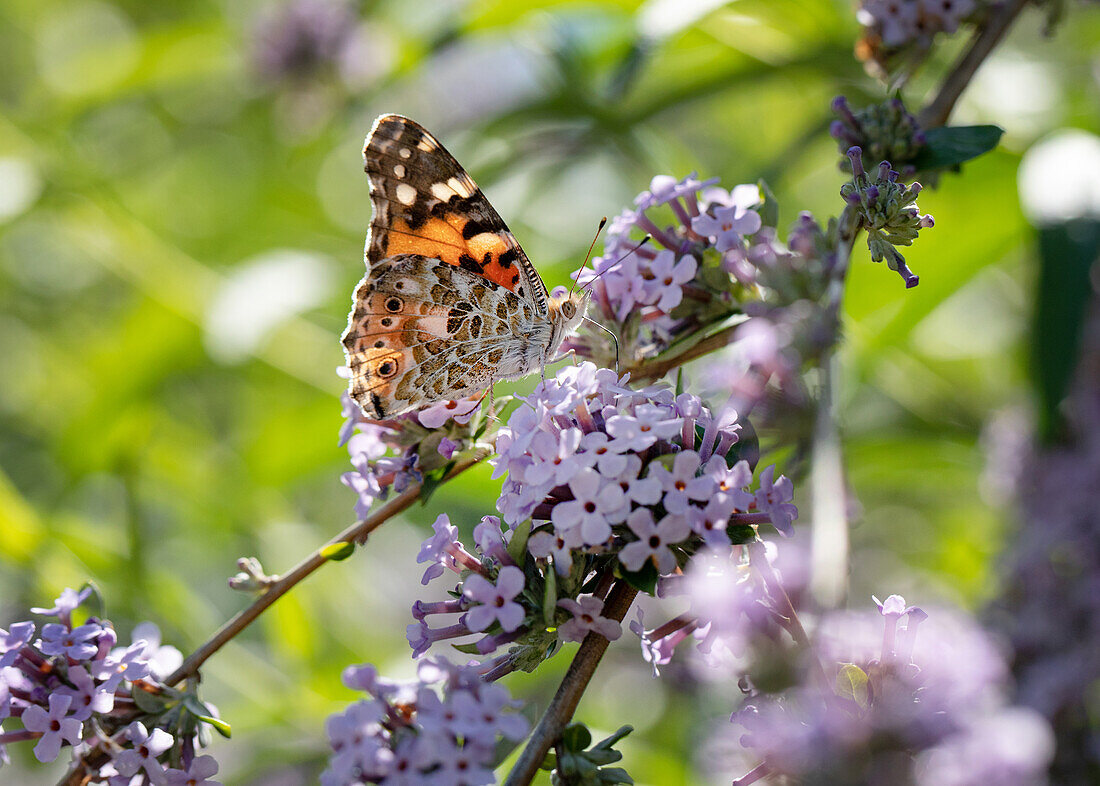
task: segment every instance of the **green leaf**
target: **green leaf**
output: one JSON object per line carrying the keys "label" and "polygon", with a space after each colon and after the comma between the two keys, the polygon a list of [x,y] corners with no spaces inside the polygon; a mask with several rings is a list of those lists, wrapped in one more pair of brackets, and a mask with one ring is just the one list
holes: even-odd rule
{"label": "green leaf", "polygon": [[583,751],[592,743],[592,737],[590,732],[585,724],[573,722],[569,724],[562,733],[562,742],[566,749],[570,751]]}
{"label": "green leaf", "polygon": [[756,528],[750,525],[742,524],[732,524],[727,527],[727,534],[733,545],[740,545],[754,540],[757,534]]}
{"label": "green leaf", "polygon": [[523,565],[525,561],[526,550],[528,541],[532,527],[532,521],[529,519],[516,527],[508,544],[507,549],[508,554],[517,565]]}
{"label": "green leaf", "polygon": [[165,711],[167,704],[165,697],[154,694],[135,686],[131,693],[134,703],[142,712],[153,715],[159,715]]}
{"label": "green leaf", "polygon": [[[993,125],[932,128],[925,132],[926,144],[911,162],[919,171],[928,171],[953,167],[975,158],[995,148],[998,144],[1004,130]],[[878,164],[870,161],[869,165]]]}
{"label": "green leaf", "polygon": [[600,782],[606,784],[633,784],[635,783],[631,776],[622,767],[614,767],[612,768],[605,768],[600,770]]}
{"label": "green leaf", "polygon": [[554,625],[554,620],[557,607],[557,574],[555,569],[551,568],[547,571],[545,578],[545,587],[542,602],[542,610],[545,623],[548,627]]}
{"label": "green leaf", "polygon": [[424,475],[420,492],[420,498],[421,504],[426,504],[430,498],[443,482],[446,477],[456,465],[456,461],[452,460],[444,466]]}
{"label": "green leaf", "polygon": [[222,720],[208,715],[198,715],[198,719],[214,728],[219,734],[225,738],[231,738],[231,725]]}
{"label": "green leaf", "polygon": [[634,731],[634,727],[628,724],[622,726],[615,732],[611,735],[605,738],[595,745],[593,748],[608,749],[627,736]]}
{"label": "green leaf", "polygon": [[453,648],[465,654],[475,655],[479,655],[476,642],[472,643],[464,644],[452,644]]}
{"label": "green leaf", "polygon": [[763,204],[755,208],[761,217],[762,225],[773,228],[778,227],[779,215],[779,206],[774,194],[764,180],[760,179],[757,183],[759,189],[764,200]]}
{"label": "green leaf", "polygon": [[841,668],[837,675],[835,683],[835,690],[838,696],[852,700],[862,708],[867,709],[869,705],[868,677],[864,671],[854,664],[848,663]]}
{"label": "green leaf", "polygon": [[328,544],[319,549],[319,555],[324,559],[331,561],[341,561],[351,556],[355,550],[355,545],[350,542],[344,541],[342,542]]}
{"label": "green leaf", "polygon": [[633,587],[641,592],[654,596],[655,592],[658,575],[656,568],[651,560],[646,562],[640,570],[635,572],[628,571],[620,564],[619,568],[622,578]]}
{"label": "green leaf", "polygon": [[1093,219],[1078,219],[1041,228],[1038,232],[1040,265],[1031,340],[1030,377],[1040,403],[1040,436],[1047,444],[1057,439],[1063,426],[1059,410],[1078,362],[1082,328],[1091,291],[1089,279],[1090,269],[1100,253],[1100,221]]}

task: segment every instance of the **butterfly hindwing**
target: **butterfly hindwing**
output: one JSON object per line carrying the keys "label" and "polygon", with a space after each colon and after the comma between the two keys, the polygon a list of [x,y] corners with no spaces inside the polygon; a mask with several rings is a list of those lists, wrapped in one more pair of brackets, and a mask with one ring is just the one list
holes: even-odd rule
{"label": "butterfly hindwing", "polygon": [[510,231],[469,175],[435,138],[416,122],[398,115],[384,115],[376,121],[364,148],[365,169],[369,178],[374,212],[367,247],[368,267],[400,254],[416,254],[439,260],[488,279],[531,303],[541,315],[547,314],[547,291],[542,281]]}
{"label": "butterfly hindwing", "polygon": [[[349,393],[369,417],[383,419],[435,401],[458,398],[485,388],[493,381],[523,373],[533,361],[532,348],[549,339],[547,322],[538,319],[533,305],[503,287],[463,269],[440,264],[438,259],[421,255],[403,254],[380,261],[359,284],[343,341],[351,375]],[[512,328],[521,326],[520,336]]]}

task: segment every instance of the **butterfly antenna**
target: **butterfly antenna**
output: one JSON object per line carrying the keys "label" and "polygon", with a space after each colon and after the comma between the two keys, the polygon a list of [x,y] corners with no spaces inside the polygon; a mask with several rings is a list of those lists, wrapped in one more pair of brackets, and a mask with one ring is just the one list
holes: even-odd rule
{"label": "butterfly antenna", "polygon": [[651,235],[647,234],[642,240],[635,245],[632,249],[616,260],[609,266],[595,276],[581,288],[582,291],[590,286],[605,273],[613,270],[616,265],[624,260],[638,250],[652,239]]}
{"label": "butterfly antenna", "polygon": [[615,368],[617,374],[619,370],[619,345],[616,334],[605,326],[596,321],[582,316],[582,320],[594,326],[607,333],[613,340],[615,348]]}
{"label": "butterfly antenna", "polygon": [[[591,256],[595,243],[606,224],[608,220],[606,216],[604,216],[599,223],[596,233],[591,243],[581,268],[582,271],[587,264]],[[576,285],[576,279],[574,279],[573,285],[570,287],[569,294],[572,294],[573,290]]]}

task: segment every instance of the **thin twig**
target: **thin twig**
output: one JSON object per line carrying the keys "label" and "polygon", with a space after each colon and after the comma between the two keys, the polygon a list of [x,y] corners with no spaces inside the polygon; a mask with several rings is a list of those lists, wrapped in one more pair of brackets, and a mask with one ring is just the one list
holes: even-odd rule
{"label": "thin twig", "polygon": [[[505,781],[503,786],[525,786],[531,782],[550,749],[555,743],[570,720],[609,643],[605,637],[591,631],[583,641],[556,692],[519,758]],[[609,593],[601,616],[621,622],[637,594],[637,590],[622,581],[617,581]]]}
{"label": "thin twig", "polygon": [[957,62],[942,84],[938,93],[919,115],[918,120],[921,127],[928,128],[943,126],[947,121],[956,103],[980,66],[1004,36],[1012,24],[1030,0],[1008,0],[999,9],[992,11],[988,20],[978,28],[966,52]]}
{"label": "thin twig", "polygon": [[[174,685],[195,674],[205,661],[258,617],[281,597],[329,560],[321,556],[319,548],[277,580],[248,607],[231,618],[206,642],[197,649],[164,682],[168,685]],[[362,520],[355,523],[330,540],[326,545],[363,542],[367,535],[387,520],[411,506],[420,496],[422,486],[414,485],[384,504]],[[484,460],[489,454],[488,449],[482,449],[459,461],[443,479],[449,480]]]}
{"label": "thin twig", "polygon": [[673,356],[659,358],[625,369],[631,376],[632,381],[651,379],[658,379],[670,371],[690,361],[723,347],[732,342],[735,332],[741,323],[723,329],[703,339],[680,353]]}

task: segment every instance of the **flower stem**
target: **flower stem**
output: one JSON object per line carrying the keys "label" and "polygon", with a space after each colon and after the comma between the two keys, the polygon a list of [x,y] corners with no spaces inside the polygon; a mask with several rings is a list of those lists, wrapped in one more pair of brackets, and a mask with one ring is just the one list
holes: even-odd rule
{"label": "flower stem", "polygon": [[[519,758],[505,781],[503,786],[525,786],[531,782],[550,749],[560,737],[563,730],[570,720],[609,643],[607,639],[594,632],[590,632],[583,641],[552,699]],[[603,616],[621,623],[638,591],[624,582],[619,580],[612,588],[604,605]]]}
{"label": "flower stem", "polygon": [[1002,39],[1012,24],[1030,0],[1008,0],[990,15],[989,19],[976,31],[967,50],[957,62],[941,86],[938,93],[919,115],[918,122],[924,129],[945,125],[955,105],[979,67]]}

